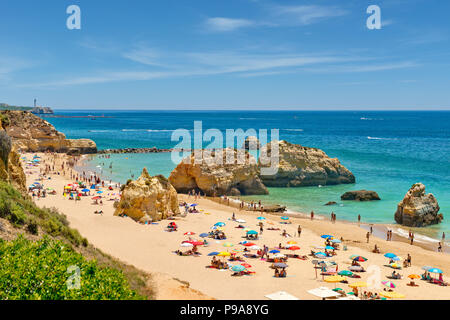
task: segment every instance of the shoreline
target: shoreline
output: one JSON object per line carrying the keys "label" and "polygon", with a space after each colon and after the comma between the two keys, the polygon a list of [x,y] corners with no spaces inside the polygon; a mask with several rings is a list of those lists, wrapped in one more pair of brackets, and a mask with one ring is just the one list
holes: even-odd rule
{"label": "shoreline", "polygon": [[[206,268],[210,260],[206,252],[226,250],[219,241],[211,240],[210,248],[200,248],[203,254],[199,257],[180,257],[172,253],[187,236],[182,235],[189,230],[198,234],[207,230],[217,221],[226,221],[227,240],[237,244],[241,239],[242,231],[233,227],[230,217],[234,211],[238,217],[246,220],[248,226],[257,225],[257,212],[241,211],[202,197],[195,200],[201,210],[207,214],[189,214],[185,217],[177,216],[176,221],[180,228],[178,233],[165,232],[166,220],[150,225],[142,225],[131,219],[113,216],[114,210],[112,202],[105,200],[101,208],[104,214],[99,216],[92,213],[97,207],[87,199],[74,203],[58,194],[34,201],[38,206],[54,206],[66,215],[71,225],[75,228],[95,246],[107,253],[152,274],[164,273],[175,279],[181,279],[189,283],[191,288],[211,297],[219,299],[244,300],[265,299],[263,295],[282,290],[300,298],[310,300],[315,298],[306,291],[321,286],[330,286],[320,278],[315,278],[310,256],[306,262],[298,259],[289,259],[289,279],[276,279],[266,262],[253,259],[248,260],[256,274],[249,277],[230,277],[230,273]],[[375,254],[370,251],[376,243],[382,252],[394,252],[403,258],[411,252],[413,265],[402,272],[405,276],[411,273],[422,274],[421,266],[430,265],[440,268],[445,271],[444,280],[450,269],[450,259],[448,255],[429,251],[419,247],[396,241],[389,242],[373,237],[368,245],[365,240],[365,231],[360,227],[338,221],[334,224],[324,219],[311,221],[307,219],[291,218],[292,225],[279,225],[278,215],[264,214],[267,223],[287,230],[289,234],[294,234],[298,223],[303,227],[301,237],[294,237],[301,247],[300,254],[308,254],[310,249],[324,244],[319,234],[333,234],[338,238],[343,237],[347,251],[338,250],[338,255],[333,258],[339,265],[339,271],[349,265],[348,255],[357,253],[370,259],[369,265],[380,266],[382,277],[393,272],[391,268],[384,267],[387,259],[381,254]],[[450,292],[447,288],[420,282],[420,290],[406,286],[406,280],[398,280],[398,291],[407,295],[407,299],[450,299]],[[272,246],[286,241],[278,232],[266,230],[257,244],[266,244]],[[58,191],[73,180],[66,177],[57,175],[44,183]],[[179,193],[179,201],[193,202],[194,198]],[[27,182],[34,181],[38,173],[31,173],[26,170]],[[364,281],[369,272],[361,275]],[[237,286],[247,289],[236,291]]]}
{"label": "shoreline", "polygon": [[[411,228],[400,225],[387,223],[373,223],[361,221],[361,223],[349,220],[341,219],[336,221],[356,226],[365,230],[365,231],[369,231],[371,225],[373,228],[373,236],[383,240],[386,238],[386,230],[392,230],[393,234],[392,241],[399,241],[410,244],[407,235],[408,229],[412,229],[414,233],[419,233],[419,236],[428,238],[434,241],[421,240],[417,240],[417,236],[414,241],[414,245],[433,252],[437,252],[437,243],[442,239],[432,238],[425,234],[420,232],[420,228]],[[286,206],[286,210],[284,213],[274,212],[267,212],[264,214],[270,214],[276,216],[284,216],[282,215],[291,216],[300,219],[310,219],[310,215],[306,213],[295,211]],[[81,175],[83,168],[90,169],[86,165],[85,161],[89,161],[88,157],[94,155],[86,155],[81,157],[79,163],[74,169]],[[443,252],[446,254],[450,254],[450,244],[447,239],[443,244]],[[329,217],[325,216],[324,214],[316,213],[314,219],[317,220],[329,221]],[[237,206],[242,200],[246,205],[250,202],[234,197],[230,196],[229,199],[234,201]],[[106,181],[112,181],[110,182],[121,184],[120,182],[114,181],[108,175],[102,174],[98,174]],[[399,228],[406,232],[406,236],[402,236],[398,231]],[[250,210],[244,210],[250,212],[259,212],[257,209],[256,211]],[[278,202],[278,205],[285,206],[284,204]],[[275,205],[274,203],[270,203],[270,206]],[[171,152],[169,151],[160,151],[163,152]],[[119,150],[126,150],[124,149],[116,149]]]}

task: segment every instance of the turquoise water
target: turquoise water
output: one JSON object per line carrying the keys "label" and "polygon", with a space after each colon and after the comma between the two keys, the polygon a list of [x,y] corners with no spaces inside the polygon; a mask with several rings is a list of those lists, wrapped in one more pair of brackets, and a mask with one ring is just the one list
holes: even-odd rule
{"label": "turquoise water", "polygon": [[[269,188],[270,195],[250,198],[268,202],[285,204],[293,211],[309,212],[313,210],[317,213],[328,215],[334,211],[339,219],[354,221],[359,213],[365,222],[382,223],[395,223],[394,216],[397,205],[413,183],[421,182],[426,185],[427,191],[435,194],[445,218],[450,210],[450,112],[342,112],[204,111],[88,111],[60,112],[65,115],[98,115],[103,114],[113,117],[93,120],[85,118],[46,118],[59,130],[63,132],[70,138],[92,138],[100,148],[148,147],[171,148],[177,143],[171,141],[172,131],[179,128],[193,130],[193,121],[202,120],[204,129],[215,128],[220,130],[241,128],[245,130],[251,128],[280,129],[280,138],[291,142],[322,149],[331,157],[338,157],[343,165],[353,172],[357,180],[354,185],[296,188]],[[172,162],[170,153],[152,154],[111,155],[111,159],[95,158],[87,164],[99,173],[97,166],[101,164],[104,176],[123,183],[133,175],[137,177],[144,166],[152,173],[168,176],[176,165]],[[340,195],[347,191],[365,189],[377,191],[382,201],[361,203],[340,201]],[[436,236],[444,231],[448,234],[450,230],[450,217],[440,225],[426,228],[426,233]],[[330,201],[339,202],[334,206],[323,206]],[[112,172],[108,167],[112,162]]]}

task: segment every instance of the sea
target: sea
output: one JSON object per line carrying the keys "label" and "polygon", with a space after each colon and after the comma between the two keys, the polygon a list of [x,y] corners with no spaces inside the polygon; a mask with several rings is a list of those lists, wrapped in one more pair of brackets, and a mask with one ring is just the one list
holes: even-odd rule
{"label": "sea", "polygon": [[[172,135],[176,129],[185,129],[194,135],[194,121],[201,121],[203,131],[216,129],[225,134],[228,129],[256,130],[265,129],[269,131],[268,142],[271,138],[270,129],[278,129],[280,139],[293,143],[322,149],[331,157],[336,158],[356,176],[356,183],[349,185],[323,186],[294,188],[269,188],[269,195],[243,198],[251,200],[260,200],[266,203],[287,205],[289,211],[307,213],[311,211],[328,218],[332,210],[340,220],[356,221],[359,214],[366,223],[394,225],[396,234],[408,233],[407,227],[395,226],[394,214],[398,204],[412,185],[418,182],[425,184],[427,193],[434,194],[444,215],[444,223],[420,229],[415,241],[437,242],[443,232],[450,236],[450,112],[446,111],[249,111],[196,111],[180,110],[174,111],[94,110],[56,110],[55,115],[60,117],[44,117],[69,138],[88,138],[95,141],[99,149],[156,147],[161,148],[174,148],[180,140],[172,141]],[[149,153],[145,154],[114,154],[109,158],[91,155],[86,163],[86,169],[100,174],[106,179],[124,183],[131,178],[137,178],[145,166],[152,175],[161,174],[168,177],[177,164],[172,160],[171,153]],[[381,201],[361,202],[341,201],[340,196],[347,191],[362,189],[373,190],[379,194]],[[325,206],[328,201],[336,201],[337,205]]]}

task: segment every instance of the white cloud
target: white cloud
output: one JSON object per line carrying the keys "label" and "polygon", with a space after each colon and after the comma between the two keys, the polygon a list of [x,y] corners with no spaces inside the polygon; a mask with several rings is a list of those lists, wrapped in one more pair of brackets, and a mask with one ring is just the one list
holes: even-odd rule
{"label": "white cloud", "polygon": [[372,72],[392,70],[399,69],[416,67],[420,65],[416,62],[408,61],[403,61],[401,62],[392,63],[376,64],[371,64],[373,65],[365,64],[357,65],[331,66],[315,68],[308,68],[303,70],[312,72],[321,73],[353,73]]}
{"label": "white cloud", "polygon": [[206,21],[207,26],[210,31],[221,32],[227,32],[236,30],[245,27],[253,26],[255,24],[253,21],[245,19],[236,19],[221,17],[216,17],[212,18],[208,18]]}
{"label": "white cloud", "polygon": [[308,5],[300,5],[298,6],[275,6],[273,9],[273,13],[283,18],[284,23],[288,24],[299,25],[309,25],[329,18],[341,16],[346,15],[348,12],[342,9],[335,7],[328,6]]}

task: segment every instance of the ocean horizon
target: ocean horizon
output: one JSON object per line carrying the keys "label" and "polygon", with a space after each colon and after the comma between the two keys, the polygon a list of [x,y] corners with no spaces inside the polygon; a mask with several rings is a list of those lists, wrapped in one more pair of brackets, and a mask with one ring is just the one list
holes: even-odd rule
{"label": "ocean horizon", "polygon": [[[44,117],[48,121],[69,138],[88,138],[96,141],[98,149],[142,148],[147,147],[172,148],[178,143],[171,141],[172,132],[180,128],[192,130],[196,121],[202,121],[203,131],[213,128],[223,131],[230,129],[279,129],[280,139],[310,147],[322,149],[331,157],[335,157],[356,176],[356,184],[330,186],[293,188],[269,188],[270,195],[242,197],[246,199],[286,205],[291,211],[316,213],[328,217],[333,210],[339,219],[355,222],[359,213],[365,223],[395,224],[394,215],[398,204],[412,185],[418,182],[425,184],[427,193],[434,193],[444,215],[444,223],[419,229],[420,233],[436,239],[444,232],[448,234],[450,230],[450,223],[445,219],[450,207],[450,130],[448,126],[450,119],[450,111],[304,111],[192,110],[179,111],[145,110],[55,110],[55,116],[105,116],[105,118],[72,118]],[[123,183],[128,179],[137,177],[145,166],[152,175],[161,174],[167,177],[177,164],[172,162],[170,153],[150,153],[146,154],[113,154],[109,160],[98,156],[90,157],[86,164],[89,170],[101,173],[104,178]],[[376,191],[383,200],[368,202],[341,201],[340,196],[347,191],[363,189]],[[328,201],[335,201],[338,205],[324,206]],[[399,233],[408,228],[399,226]]]}

